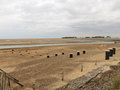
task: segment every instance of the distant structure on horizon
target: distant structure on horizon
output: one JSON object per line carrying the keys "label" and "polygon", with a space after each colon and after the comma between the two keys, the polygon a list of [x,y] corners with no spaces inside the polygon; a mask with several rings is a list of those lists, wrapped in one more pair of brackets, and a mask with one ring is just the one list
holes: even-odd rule
{"label": "distant structure on horizon", "polygon": [[62,37],[62,39],[66,39],[73,38],[78,38],[76,37]]}
{"label": "distant structure on horizon", "polygon": [[[95,36],[93,37],[84,37],[87,38],[111,38],[111,36]],[[62,37],[62,39],[75,39],[79,37],[77,37]],[[83,38],[82,36],[81,38]]]}
{"label": "distant structure on horizon", "polygon": [[84,37],[87,38],[111,38],[111,36],[105,36],[107,37],[103,36],[96,36],[92,37]]}
{"label": "distant structure on horizon", "polygon": [[91,37],[94,38],[106,38],[103,36],[94,36],[96,37]]}

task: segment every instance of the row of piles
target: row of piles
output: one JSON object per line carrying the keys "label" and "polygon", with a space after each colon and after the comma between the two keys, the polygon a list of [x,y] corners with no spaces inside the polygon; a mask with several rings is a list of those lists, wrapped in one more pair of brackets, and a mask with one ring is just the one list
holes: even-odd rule
{"label": "row of piles", "polygon": [[111,58],[109,57],[114,57],[112,56],[116,54],[116,48],[113,48],[111,49],[110,50],[105,52],[105,59],[108,60]]}
{"label": "row of piles", "polygon": [[[73,53],[69,54],[69,58],[73,58],[73,54],[71,54]],[[77,53],[77,56],[81,55],[80,54],[79,50]],[[86,54],[86,51],[83,51],[83,54]],[[66,53],[62,52],[62,56],[63,55]],[[58,56],[58,54],[55,54],[55,56]],[[47,56],[47,58],[50,58],[50,56]]]}

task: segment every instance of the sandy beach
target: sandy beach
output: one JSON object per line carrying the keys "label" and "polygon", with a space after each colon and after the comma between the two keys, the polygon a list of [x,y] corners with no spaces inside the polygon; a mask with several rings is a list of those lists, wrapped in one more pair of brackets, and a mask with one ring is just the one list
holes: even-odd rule
{"label": "sandy beach", "polygon": [[[119,49],[119,44],[99,44],[97,45],[75,45],[67,46],[41,47],[26,48],[14,49],[12,52],[12,49],[0,50],[0,68],[2,69],[8,73],[12,76],[20,81],[24,86],[24,88],[22,88],[17,85],[13,84],[14,90],[32,90],[33,84],[35,84],[36,90],[54,90],[65,85],[75,78],[80,77],[87,74],[89,72],[101,66],[106,64],[115,65],[118,63],[120,58],[119,57],[120,52]],[[106,61],[105,58],[105,51],[108,50],[110,49],[108,48],[114,48],[114,46],[117,50],[117,54],[113,57],[109,59],[111,60]],[[64,81],[61,80],[62,76],[61,72],[62,73],[64,73]],[[69,54],[71,53],[73,54],[73,58],[69,58]],[[76,55],[77,51],[80,51],[80,56],[78,56]],[[105,67],[104,71],[110,70],[109,69],[109,67]],[[86,52],[86,54],[82,54],[83,50],[87,51]],[[83,72],[81,72],[81,68],[83,65]],[[66,54],[62,55],[62,53],[63,52]],[[55,54],[58,54],[58,56],[55,56]],[[47,56],[50,56],[50,58],[47,58]]]}
{"label": "sandy beach", "polygon": [[116,90],[120,89],[120,0],[0,0],[0,90]]}

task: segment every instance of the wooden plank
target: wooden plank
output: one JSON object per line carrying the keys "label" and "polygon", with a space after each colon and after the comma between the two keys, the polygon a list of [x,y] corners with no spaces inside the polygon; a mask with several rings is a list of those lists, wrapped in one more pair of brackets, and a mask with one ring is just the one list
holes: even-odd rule
{"label": "wooden plank", "polygon": [[[2,73],[3,74],[5,74],[5,77],[9,78],[11,80],[22,87],[24,86],[20,83],[19,84],[19,80],[16,79],[11,76],[1,69],[0,70]],[[2,85],[4,82],[4,80],[2,80]],[[2,79],[3,79],[3,78],[2,77]],[[3,88],[3,90],[4,90],[4,89]]]}

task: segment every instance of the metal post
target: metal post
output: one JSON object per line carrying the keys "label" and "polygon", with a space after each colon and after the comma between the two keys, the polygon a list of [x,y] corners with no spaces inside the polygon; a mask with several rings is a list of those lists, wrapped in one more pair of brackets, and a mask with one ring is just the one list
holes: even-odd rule
{"label": "metal post", "polygon": [[71,55],[68,57],[73,58],[73,54],[69,54]]}
{"label": "metal post", "polygon": [[113,55],[113,51],[114,50],[110,49],[110,54],[111,58]]}
{"label": "metal post", "polygon": [[113,48],[113,54],[116,54],[116,48]]}
{"label": "metal post", "polygon": [[107,51],[105,53],[105,60],[109,60],[110,53],[111,52]]}
{"label": "metal post", "polygon": [[83,54],[86,54],[86,51],[83,51]]}
{"label": "metal post", "polygon": [[77,56],[81,55],[80,54],[80,52],[77,52]]}

